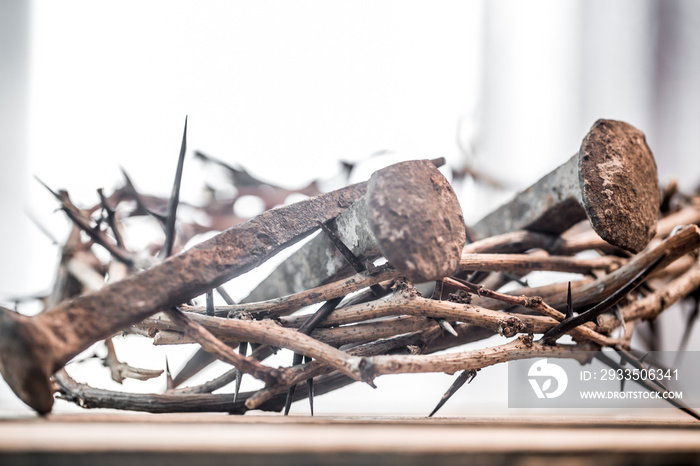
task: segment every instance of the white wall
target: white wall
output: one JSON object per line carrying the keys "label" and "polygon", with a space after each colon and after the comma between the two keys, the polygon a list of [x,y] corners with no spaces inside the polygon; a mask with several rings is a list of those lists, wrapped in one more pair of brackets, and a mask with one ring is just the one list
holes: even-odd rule
{"label": "white wall", "polygon": [[26,254],[31,246],[27,236],[32,226],[23,212],[28,193],[27,184],[27,122],[29,62],[28,58],[29,46],[28,34],[29,16],[29,6],[26,2],[11,0],[0,3],[0,104],[0,210],[3,216],[0,231],[0,244],[2,248],[2,265],[0,273],[0,295],[10,295],[14,296],[32,291],[26,282],[28,271]]}

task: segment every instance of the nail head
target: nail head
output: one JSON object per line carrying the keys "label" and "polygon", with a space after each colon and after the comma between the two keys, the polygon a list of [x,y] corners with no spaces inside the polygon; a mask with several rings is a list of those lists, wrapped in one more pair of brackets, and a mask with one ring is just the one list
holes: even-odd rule
{"label": "nail head", "polygon": [[596,122],[583,141],[579,153],[579,177],[583,203],[593,228],[603,239],[614,245],[636,253],[642,250],[656,234],[657,221],[660,198],[656,163],[642,132],[628,123],[618,121],[601,119]]}
{"label": "nail head", "polygon": [[452,187],[431,161],[423,160],[396,164],[374,173],[368,183],[368,215],[371,220],[371,227],[376,238],[382,255],[411,281],[418,283],[440,279],[451,274],[456,270],[466,238],[466,230],[460,206]]}

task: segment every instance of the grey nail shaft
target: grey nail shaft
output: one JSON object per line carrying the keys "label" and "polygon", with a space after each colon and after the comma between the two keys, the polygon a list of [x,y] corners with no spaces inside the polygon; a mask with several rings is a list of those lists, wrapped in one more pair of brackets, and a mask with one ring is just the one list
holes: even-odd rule
{"label": "grey nail shaft", "polygon": [[[282,263],[264,280],[255,288],[243,302],[254,302],[287,295],[313,288],[325,282],[331,277],[339,276],[344,271],[351,273],[351,269],[341,253],[336,249],[327,235],[320,232]],[[355,203],[336,219],[332,221],[333,226],[345,243],[354,254],[364,260],[376,260],[381,254],[366,219],[363,214],[366,208],[366,199],[362,198]]]}
{"label": "grey nail shaft", "polygon": [[[466,237],[464,222],[457,198],[449,183],[430,161],[423,160],[400,163],[376,172],[369,181],[367,194],[334,220],[333,227],[344,244],[363,261],[371,261],[383,256],[407,278],[418,283],[437,279],[450,274],[456,269]],[[246,298],[247,302],[259,301],[303,291],[352,273],[352,268],[326,235],[318,234],[285,261]]]}
{"label": "grey nail shaft", "polygon": [[471,228],[478,238],[484,238],[504,233],[525,229],[555,234],[560,234],[579,221],[586,219],[586,212],[582,205],[581,191],[578,180],[578,153],[567,162],[543,177],[536,183],[518,194],[515,198],[489,214]]}
{"label": "grey nail shaft", "polygon": [[640,252],[655,235],[660,197],[655,160],[642,132],[625,122],[609,120],[598,120],[583,140],[579,152],[567,162],[518,195],[511,201],[477,223],[473,229],[478,238],[524,229],[556,234],[560,234],[581,220],[588,218],[593,229],[600,237],[615,246],[634,252]]}

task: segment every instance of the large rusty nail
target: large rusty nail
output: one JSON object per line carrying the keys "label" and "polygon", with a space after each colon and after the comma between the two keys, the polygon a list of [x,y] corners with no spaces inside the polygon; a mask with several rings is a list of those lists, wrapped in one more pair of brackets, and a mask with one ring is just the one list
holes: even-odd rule
{"label": "large rusty nail", "polygon": [[63,367],[69,360],[94,343],[161,310],[180,304],[256,267],[283,249],[318,229],[318,222],[325,222],[337,216],[366,193],[366,183],[361,183],[290,205],[268,211],[247,222],[233,227],[198,245],[151,268],[109,285],[102,289],[61,303],[52,308],[33,317],[24,316],[4,308],[0,308],[0,373],[19,398],[39,413],[49,413],[53,404],[50,376]]}
{"label": "large rusty nail", "polygon": [[[382,256],[403,275],[417,283],[431,281],[448,276],[456,270],[466,238],[465,226],[460,205],[452,188],[434,164],[426,159],[399,163],[375,172],[368,182],[368,193],[335,219],[333,227],[339,237],[354,254],[367,262]],[[291,294],[315,287],[349,270],[348,263],[326,235],[319,235],[303,246],[285,261],[251,292],[245,301],[253,302]]]}
{"label": "large rusty nail", "polygon": [[601,119],[596,122],[584,139],[578,153],[565,163],[516,196],[514,200],[504,205],[477,223],[472,229],[478,238],[524,229],[556,234],[560,234],[578,222],[587,218],[598,235],[612,245],[634,252],[642,250],[655,235],[660,198],[656,163],[642,132],[625,122]]}

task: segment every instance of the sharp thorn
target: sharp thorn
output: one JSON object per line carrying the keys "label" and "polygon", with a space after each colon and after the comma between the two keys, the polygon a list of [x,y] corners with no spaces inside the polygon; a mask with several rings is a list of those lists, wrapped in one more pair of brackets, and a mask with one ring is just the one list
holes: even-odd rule
{"label": "sharp thorn", "polygon": [[[286,417],[290,410],[291,405],[293,401],[296,389],[296,385],[294,385],[288,389],[287,393],[287,397],[285,401],[284,414]],[[303,355],[295,353],[293,359],[292,366],[298,365],[298,364],[302,363],[303,359]],[[303,327],[299,329],[300,332],[305,333],[302,330]]]}
{"label": "sharp thorn", "polygon": [[174,384],[171,372],[169,366],[167,355],[166,354],[165,361],[166,383],[166,390],[170,390],[174,388]]}
{"label": "sharp thorn", "polygon": [[111,229],[118,247],[125,249],[125,244],[117,227],[115,214],[115,210],[110,206],[107,198],[104,194],[101,188],[97,190],[97,191],[100,198],[100,202],[102,207],[107,215],[107,222],[110,229]]}
{"label": "sharp thorn", "polygon": [[122,173],[125,179],[125,186],[128,190],[133,196],[137,206],[139,212],[150,216],[157,220],[163,229],[165,233],[166,218],[162,215],[148,209],[145,204],[141,195],[137,190],[134,185],[131,179],[123,167],[120,167]]}
{"label": "sharp thorn", "polygon": [[129,187],[129,189],[136,191],[130,177],[123,166],[119,166],[120,170],[122,174],[125,179],[125,185]]}
{"label": "sharp thorn", "polygon": [[291,387],[290,387],[287,392],[287,396],[285,401],[284,412],[284,416],[288,416],[294,396],[296,389],[296,385],[295,385]]}
{"label": "sharp thorn", "polygon": [[309,378],[306,382],[307,384],[308,396],[310,411],[310,415],[314,417],[314,382],[313,378]]}
{"label": "sharp thorn", "polygon": [[544,333],[540,341],[545,344],[554,343],[559,337],[573,329],[587,322],[592,321],[602,314],[610,309],[623,299],[626,295],[638,287],[662,262],[667,254],[662,254],[624,285],[605,299],[584,312],[579,314],[575,317],[564,320]]}
{"label": "sharp thorn", "polygon": [[[647,370],[648,368],[644,361],[650,353],[645,353],[642,358],[638,358],[633,352],[622,349],[617,349],[621,357],[620,367],[623,367],[625,363],[630,362],[634,368],[641,370]],[[649,384],[655,385],[663,390],[668,391],[668,389],[659,378],[654,380],[650,380]],[[662,368],[668,368],[660,366],[657,361],[651,361],[651,366]]]}
{"label": "sharp thorn", "polygon": [[209,290],[206,294],[206,315],[209,316],[213,316],[215,315],[215,311],[213,295],[213,290]]}
{"label": "sharp thorn", "polygon": [[[310,410],[310,415],[314,417],[314,382],[313,377],[306,380],[307,385],[308,397]],[[304,358],[305,363],[311,362],[313,358],[306,356]]]}
{"label": "sharp thorn", "polygon": [[443,319],[437,319],[438,322],[441,328],[452,335],[456,337],[460,336],[459,335],[453,327],[447,320]]}
{"label": "sharp thorn", "polygon": [[[623,376],[620,380],[620,391],[623,392],[625,391],[625,383],[626,381],[624,377]],[[625,358],[620,357],[620,367],[623,368],[624,368],[627,362],[623,359]]]}
{"label": "sharp thorn", "polygon": [[187,116],[185,122],[180,152],[179,154],[175,178],[171,195],[169,199],[166,219],[165,232],[166,236],[164,244],[159,256],[163,259],[170,256],[175,242],[175,228],[177,212],[179,201],[180,189],[187,143]]}
{"label": "sharp thorn", "polygon": [[[236,373],[235,387],[234,396],[233,402],[235,403],[240,390],[242,379],[243,373],[239,370],[237,370]],[[241,342],[239,345],[239,354],[243,356],[247,355],[248,346],[248,342]]]}
{"label": "sharp thorn", "polygon": [[569,280],[568,284],[567,299],[567,304],[565,320],[570,318],[573,317],[573,309],[572,300],[571,287],[571,283]]}
{"label": "sharp thorn", "polygon": [[[316,327],[326,319],[340,303],[344,297],[343,295],[339,297],[333,298],[327,301],[312,315],[306,320],[298,330],[300,332],[306,335],[310,335]],[[301,363],[301,355],[294,354],[294,365]]]}
{"label": "sharp thorn", "polygon": [[476,374],[476,370],[465,370],[460,373],[452,384],[448,389],[443,395],[436,406],[428,416],[431,417],[453,396],[467,381],[471,382]]}
{"label": "sharp thorn", "polygon": [[237,168],[223,161],[203,153],[199,151],[195,151],[195,157],[207,163],[211,163],[219,166],[228,171],[234,186],[234,187],[239,188],[244,186],[247,187],[254,187],[267,186],[275,188],[279,188],[278,187],[258,179],[251,175],[243,168]]}
{"label": "sharp thorn", "polygon": [[239,393],[242,379],[242,374],[240,370],[236,370],[235,377],[234,394],[233,399],[233,403],[236,403],[237,398]]}
{"label": "sharp thorn", "polygon": [[58,200],[62,202],[64,200],[63,199],[60,194],[51,189],[48,185],[35,175],[34,174],[34,178],[44,187]]}

